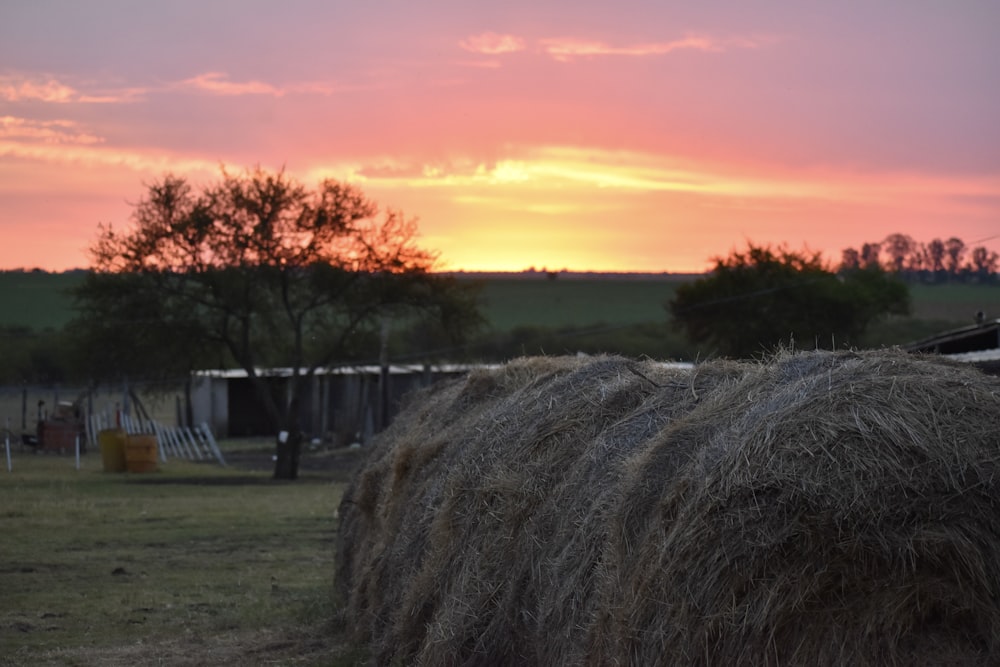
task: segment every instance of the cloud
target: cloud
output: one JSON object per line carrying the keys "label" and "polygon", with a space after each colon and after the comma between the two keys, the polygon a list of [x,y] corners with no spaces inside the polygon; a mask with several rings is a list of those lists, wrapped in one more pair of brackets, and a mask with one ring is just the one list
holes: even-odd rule
{"label": "cloud", "polygon": [[108,146],[104,138],[88,132],[79,124],[70,120],[41,121],[10,116],[0,116],[0,158],[26,159],[56,164],[82,164],[88,166],[119,166],[142,172],[157,172],[168,170],[183,172],[199,172],[216,170],[218,163],[197,158],[172,155],[157,149],[122,149]]}
{"label": "cloud", "polygon": [[650,42],[619,46],[613,46],[601,41],[583,40],[572,38],[556,38],[540,40],[543,50],[558,61],[567,62],[578,57],[605,56],[630,56],[634,57],[666,55],[675,51],[687,50],[707,52],[722,52],[732,48],[758,48],[765,40],[754,38],[721,39],[703,35],[688,35],[681,39],[663,42]]}
{"label": "cloud", "polygon": [[76,88],[48,75],[33,75],[15,74],[13,75],[0,75],[0,100],[11,102],[40,102],[60,104],[75,103],[111,103],[132,102],[141,98],[147,91],[143,88],[128,88],[112,89],[93,92],[82,92]]}
{"label": "cloud", "polygon": [[924,174],[862,174],[851,172],[801,173],[778,169],[742,169],[707,163],[685,162],[666,156],[637,152],[604,150],[596,147],[562,146],[539,146],[518,151],[519,155],[488,161],[461,159],[436,163],[383,163],[352,168],[351,175],[374,186],[422,189],[431,188],[455,189],[466,197],[486,187],[495,193],[506,192],[518,198],[528,192],[593,192],[597,190],[630,194],[667,192],[743,201],[798,202],[813,200],[890,204],[900,199],[918,196],[947,197],[997,193],[997,176],[980,179],[954,179]]}
{"label": "cloud", "polygon": [[[748,37],[720,38],[698,34],[690,34],[678,39],[669,41],[636,43],[618,46],[602,41],[570,37],[548,38],[539,40],[536,47],[558,61],[568,62],[576,58],[600,56],[659,56],[682,50],[709,52],[722,52],[736,48],[757,48],[773,40],[765,37]],[[498,55],[527,50],[527,41],[515,35],[486,32],[471,36],[459,42],[459,46],[467,51],[483,55]],[[487,67],[498,67],[497,61],[490,61]]]}
{"label": "cloud", "polygon": [[81,129],[78,123],[68,120],[42,121],[3,115],[0,119],[0,140],[11,140],[17,142],[33,143],[86,145],[102,143],[104,138],[88,133]]}
{"label": "cloud", "polygon": [[465,50],[476,53],[487,55],[496,55],[521,51],[526,48],[524,39],[512,35],[488,32],[477,35],[473,35],[463,40],[458,44]]}
{"label": "cloud", "polygon": [[211,173],[217,171],[219,162],[165,154],[161,151],[106,149],[99,146],[79,145],[30,144],[7,141],[0,137],[0,157],[8,157],[66,164],[82,164],[88,166],[116,166],[128,168],[138,172],[157,173],[168,171],[188,174],[198,172]]}
{"label": "cloud", "polygon": [[280,96],[285,92],[270,84],[257,81],[241,82],[235,82],[229,81],[226,73],[220,72],[209,72],[181,81],[177,85],[182,88],[189,88],[225,96],[250,95],[267,95]]}
{"label": "cloud", "polygon": [[242,82],[231,81],[226,72],[208,72],[174,83],[171,88],[189,89],[221,96],[265,95],[277,97],[282,97],[288,94],[320,94],[327,95],[357,89],[358,87],[346,86],[325,82],[298,82],[282,86],[278,86],[265,82],[254,80]]}

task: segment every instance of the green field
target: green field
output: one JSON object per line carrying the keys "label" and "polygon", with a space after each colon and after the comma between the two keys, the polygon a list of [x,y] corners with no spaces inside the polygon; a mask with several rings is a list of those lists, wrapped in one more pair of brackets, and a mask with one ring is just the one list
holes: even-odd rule
{"label": "green field", "polygon": [[[580,327],[598,324],[623,325],[665,321],[667,316],[664,306],[681,282],[678,278],[583,278],[562,276],[552,281],[541,275],[537,277],[491,278],[485,281],[481,295],[484,314],[494,331],[508,331],[518,326],[555,327]],[[59,274],[4,272],[0,274],[0,326],[22,326],[37,330],[63,327],[73,316],[71,297],[65,291],[80,283],[82,273]],[[1000,286],[987,286],[947,284],[934,286],[919,285],[911,286],[915,319],[971,323],[976,312],[982,310],[990,317],[1000,317]]]}
{"label": "green field", "polygon": [[601,323],[623,325],[666,320],[665,305],[681,282],[676,280],[654,279],[565,279],[549,280],[541,279],[494,279],[486,282],[481,294],[484,311],[494,330],[505,331],[518,326],[556,327],[589,325]]}
{"label": "green field", "polygon": [[[307,473],[296,483],[274,483],[265,470],[243,470],[171,460],[154,473],[103,473],[99,453],[86,454],[78,471],[71,456],[39,455],[14,449],[12,473],[0,466],[0,592],[0,665],[353,665],[333,624],[332,589],[336,506],[344,489],[344,474]],[[230,443],[222,443],[235,458]]]}
{"label": "green field", "polygon": [[10,271],[0,273],[0,327],[18,326],[38,330],[62,328],[73,316],[71,295],[67,291],[78,285],[84,277],[82,273],[55,273]]}
{"label": "green field", "polygon": [[969,324],[973,323],[977,311],[983,311],[987,318],[1000,318],[1000,285],[975,285],[946,284],[942,285],[917,285],[909,287],[914,307],[913,316],[918,319],[931,320],[946,320]]}

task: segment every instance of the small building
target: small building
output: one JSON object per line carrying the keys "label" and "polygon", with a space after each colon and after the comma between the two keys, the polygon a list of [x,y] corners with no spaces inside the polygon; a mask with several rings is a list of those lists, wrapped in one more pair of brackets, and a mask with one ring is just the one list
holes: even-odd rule
{"label": "small building", "polygon": [[[482,365],[453,364],[435,365],[392,364],[384,370],[379,365],[370,365],[322,369],[310,378],[300,404],[299,424],[308,436],[334,442],[338,446],[365,441],[390,422],[399,409],[402,397],[413,390],[443,379],[457,378]],[[240,437],[274,435],[277,429],[254,388],[253,381],[244,369],[198,371],[193,374],[191,394],[191,419],[194,424],[207,423],[218,437]],[[259,374],[279,401],[286,400],[292,368],[260,370]]]}
{"label": "small building", "polygon": [[926,353],[939,354],[955,361],[973,364],[985,372],[1000,376],[1000,319],[987,320],[982,318],[977,323],[943,332],[934,336],[906,345],[904,349],[913,353]]}

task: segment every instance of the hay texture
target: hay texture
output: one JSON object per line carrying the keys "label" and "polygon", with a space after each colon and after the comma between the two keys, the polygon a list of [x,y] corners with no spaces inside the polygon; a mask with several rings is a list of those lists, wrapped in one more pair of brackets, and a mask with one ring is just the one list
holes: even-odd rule
{"label": "hay texture", "polygon": [[939,361],[886,351],[873,353],[782,353],[763,363],[708,362],[686,371],[613,357],[525,359],[420,393],[377,441],[341,506],[337,581],[346,620],[378,665],[842,665],[999,664],[1000,647],[1000,379]]}

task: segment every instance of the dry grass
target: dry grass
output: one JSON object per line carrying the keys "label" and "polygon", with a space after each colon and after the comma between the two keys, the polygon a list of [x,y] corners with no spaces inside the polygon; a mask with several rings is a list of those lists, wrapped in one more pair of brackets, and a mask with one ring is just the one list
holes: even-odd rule
{"label": "dry grass", "polygon": [[712,361],[689,373],[617,358],[524,360],[425,393],[382,436],[343,502],[337,582],[359,642],[369,645],[378,664],[630,664],[812,664],[839,665],[988,664],[1000,662],[1000,435],[1000,380],[968,369],[894,352],[846,353],[781,354],[762,365]]}
{"label": "dry grass", "polygon": [[72,457],[15,452],[13,473],[0,472],[0,665],[309,665],[354,664],[356,658],[341,641],[331,600],[335,509],[344,485],[310,474],[294,484],[273,482],[268,471],[250,472],[171,460],[156,474],[102,474],[99,453],[85,455],[82,470],[74,470]]}

